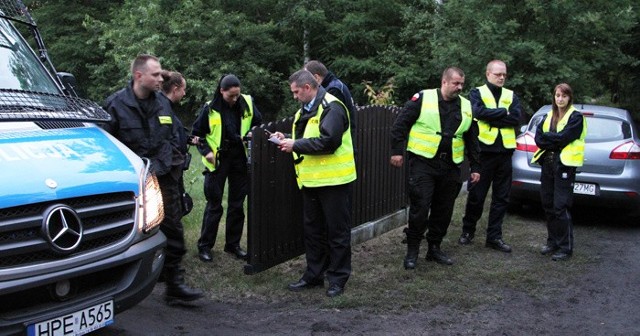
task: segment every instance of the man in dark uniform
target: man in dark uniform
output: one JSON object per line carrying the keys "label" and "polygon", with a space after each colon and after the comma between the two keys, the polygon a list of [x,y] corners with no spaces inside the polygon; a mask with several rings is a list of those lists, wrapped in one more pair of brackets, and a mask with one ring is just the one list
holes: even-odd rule
{"label": "man in dark uniform", "polygon": [[351,132],[353,137],[355,133],[356,122],[355,119],[355,104],[349,89],[347,85],[343,82],[332,72],[328,70],[324,64],[316,60],[311,60],[305,64],[305,69],[312,73],[317,82],[326,90],[326,92],[334,96],[343,102],[349,112]]}
{"label": "man in dark uniform", "polygon": [[408,193],[410,200],[409,225],[406,231],[407,239],[407,253],[404,260],[404,269],[415,269],[421,241],[427,230],[426,237],[428,244],[426,260],[452,266],[453,262],[441,249],[441,243],[447,231],[452,216],[455,200],[458,195],[462,184],[460,180],[460,166],[466,154],[470,164],[470,181],[474,183],[480,180],[478,154],[477,126],[472,119],[471,105],[467,99],[459,96],[464,84],[464,72],[458,68],[450,67],[443,72],[440,89],[424,90],[416,94],[407,102],[395,121],[391,130],[392,144],[392,155],[389,163],[396,167],[403,167],[403,152],[406,145],[409,168],[408,175]]}
{"label": "man in dark uniform", "polygon": [[167,239],[166,256],[163,271],[163,276],[167,286],[164,298],[170,303],[178,301],[192,301],[202,297],[203,293],[199,290],[188,287],[184,281],[184,270],[180,265],[182,258],[185,253],[184,234],[181,222],[182,212],[180,199],[179,184],[184,158],[178,149],[179,145],[173,124],[172,111],[166,100],[157,91],[162,83],[161,66],[157,58],[150,55],[140,55],[132,62],[131,71],[133,78],[129,85],[108,97],[105,103],[105,109],[113,119],[103,126],[105,130],[117,138],[139,156],[150,159],[152,172],[158,177],[164,205],[164,218],[160,227]]}
{"label": "man in dark uniform", "polygon": [[299,70],[290,76],[289,81],[293,97],[303,104],[294,117],[292,139],[285,139],[283,133],[277,132],[273,135],[280,139],[280,150],[289,153],[293,153],[298,184],[302,191],[303,201],[303,211],[304,239],[307,267],[301,279],[288,285],[289,290],[296,291],[323,286],[325,275],[330,285],[325,294],[330,297],[340,296],[351,273],[351,215],[349,199],[350,184],[357,179],[349,119],[349,115],[343,103],[319,86],[310,72],[306,70]]}
{"label": "man in dark uniform", "polygon": [[478,121],[481,169],[480,173],[483,178],[477,183],[468,186],[469,191],[463,221],[463,231],[458,242],[463,245],[470,244],[475,234],[477,222],[482,215],[485,199],[492,184],[492,195],[486,235],[486,246],[502,252],[511,252],[511,247],[504,242],[502,234],[502,224],[507,210],[511,186],[512,170],[511,158],[516,145],[514,127],[518,125],[520,121],[521,109],[518,97],[514,92],[503,87],[507,76],[507,68],[505,63],[499,60],[493,60],[487,64],[486,73],[487,80],[485,85],[472,89],[470,95],[474,118]]}

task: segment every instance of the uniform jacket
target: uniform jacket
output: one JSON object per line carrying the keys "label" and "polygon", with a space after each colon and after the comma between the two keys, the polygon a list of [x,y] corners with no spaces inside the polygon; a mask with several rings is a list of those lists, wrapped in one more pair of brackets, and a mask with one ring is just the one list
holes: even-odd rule
{"label": "uniform jacket", "polygon": [[296,123],[296,127],[295,142],[292,150],[299,154],[331,154],[341,145],[344,132],[349,128],[349,121],[347,113],[342,105],[338,102],[332,102],[325,108],[325,112],[320,120],[320,137],[316,138],[303,138],[303,133],[307,123],[310,118],[316,115],[319,106],[322,102],[326,92],[322,87],[319,87],[314,103],[309,111],[304,110],[301,106],[302,112],[300,118]]}
{"label": "uniform jacket", "polygon": [[171,109],[165,99],[157,92],[152,92],[149,97],[148,111],[143,111],[138,102],[133,91],[132,81],[126,87],[108,97],[105,102],[104,108],[112,117],[110,121],[102,125],[104,129],[122,142],[139,156],[150,159],[152,165],[151,169],[159,176],[169,173],[172,167],[183,162],[182,156],[177,149],[178,140],[175,135]]}
{"label": "uniform jacket", "polygon": [[[518,97],[514,91],[513,100],[509,107],[508,116],[506,108],[500,108],[490,109],[485,106],[478,88],[472,88],[469,94],[474,118],[485,121],[493,127],[499,128],[510,127],[516,127],[520,124],[522,115],[520,102]],[[500,132],[498,136],[493,144],[489,145],[479,142],[481,152],[512,152],[514,149],[508,149],[503,147]],[[502,93],[502,88],[486,82],[486,84],[492,93],[497,103]]]}
{"label": "uniform jacket", "polygon": [[347,85],[345,84],[339,79],[331,72],[328,72],[322,81],[321,85],[327,92],[327,93],[331,94],[343,102],[349,111],[350,115],[350,123],[352,131],[352,135],[356,125],[355,116],[355,112],[356,108],[351,94]]}
{"label": "uniform jacket", "polygon": [[547,155],[551,152],[555,153],[557,156],[567,145],[580,138],[584,129],[584,116],[578,110],[570,115],[566,125],[559,133],[554,129],[552,129],[548,132],[544,132],[543,126],[549,114],[545,114],[545,115],[537,126],[535,136],[535,142],[539,149],[546,151]]}
{"label": "uniform jacket", "polygon": [[[209,124],[209,113],[211,109],[215,110],[220,112],[224,130],[222,136],[222,141],[226,140],[230,143],[235,144],[237,148],[242,142],[242,138],[247,134],[240,134],[240,114],[248,109],[247,103],[241,94],[233,107],[229,106],[224,100],[220,91],[220,85],[219,83],[212,101],[204,105],[201,109],[193,125],[192,134],[203,139],[211,132]],[[262,123],[262,118],[254,99],[253,108],[253,117],[251,127],[258,126]],[[206,143],[203,145],[199,145],[198,150],[203,157],[214,150]]]}
{"label": "uniform jacket", "polygon": [[[391,155],[402,155],[406,147],[409,131],[415,123],[420,115],[423,97],[421,92],[414,95],[405,105],[397,117],[391,130]],[[476,173],[480,171],[478,137],[478,130],[477,123],[474,122],[468,131],[463,136],[465,144],[465,153],[470,165],[470,169],[472,173]],[[459,114],[460,110],[460,98],[451,105],[456,106],[455,110],[458,114],[451,117],[442,117],[445,115],[454,111],[443,111],[445,105],[439,88],[438,91],[439,110],[441,115],[441,123],[447,123],[440,126],[442,131],[452,135],[459,127],[462,120]],[[439,148],[451,148],[451,143],[444,145],[442,140]]]}

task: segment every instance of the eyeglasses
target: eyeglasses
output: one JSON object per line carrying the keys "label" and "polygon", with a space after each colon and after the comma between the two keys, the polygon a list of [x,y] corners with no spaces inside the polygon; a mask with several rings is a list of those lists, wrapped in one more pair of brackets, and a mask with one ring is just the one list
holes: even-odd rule
{"label": "eyeglasses", "polygon": [[507,78],[507,74],[505,73],[493,73],[491,74],[497,77],[502,77]]}

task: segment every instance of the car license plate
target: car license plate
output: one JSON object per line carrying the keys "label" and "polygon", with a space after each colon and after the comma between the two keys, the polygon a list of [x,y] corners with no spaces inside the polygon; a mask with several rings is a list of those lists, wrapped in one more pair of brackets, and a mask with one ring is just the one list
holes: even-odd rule
{"label": "car license plate", "polygon": [[596,186],[595,184],[581,183],[575,182],[574,184],[574,188],[573,192],[577,194],[594,195],[596,195]]}
{"label": "car license plate", "polygon": [[114,314],[113,301],[111,300],[79,311],[42,322],[29,325],[27,329],[27,335],[31,336],[48,335],[46,336],[69,335],[82,335],[114,323]]}

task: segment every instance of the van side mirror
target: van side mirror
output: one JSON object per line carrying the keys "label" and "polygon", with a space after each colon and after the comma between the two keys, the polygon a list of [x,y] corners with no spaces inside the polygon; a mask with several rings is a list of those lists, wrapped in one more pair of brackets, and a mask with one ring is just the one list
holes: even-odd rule
{"label": "van side mirror", "polygon": [[65,72],[57,72],[56,74],[61,83],[62,83],[65,94],[69,96],[75,97],[79,97],[79,95],[76,88],[77,88],[77,84],[75,76],[73,74]]}

